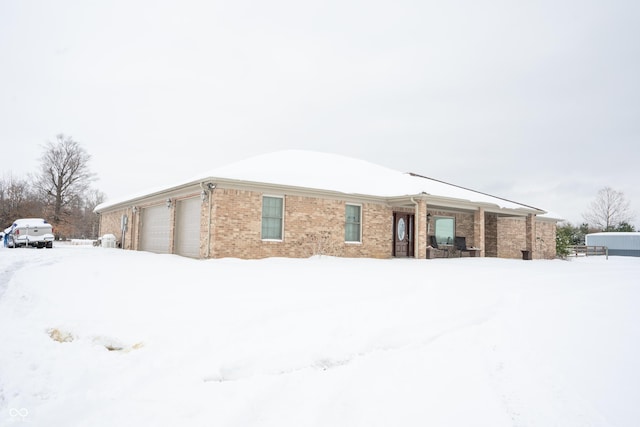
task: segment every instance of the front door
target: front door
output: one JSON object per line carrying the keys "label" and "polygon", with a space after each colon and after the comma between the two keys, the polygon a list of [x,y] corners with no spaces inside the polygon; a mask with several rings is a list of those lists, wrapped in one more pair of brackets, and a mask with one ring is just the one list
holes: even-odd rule
{"label": "front door", "polygon": [[394,213],[394,250],[393,255],[397,257],[414,257],[414,252],[413,241],[414,215],[405,213]]}

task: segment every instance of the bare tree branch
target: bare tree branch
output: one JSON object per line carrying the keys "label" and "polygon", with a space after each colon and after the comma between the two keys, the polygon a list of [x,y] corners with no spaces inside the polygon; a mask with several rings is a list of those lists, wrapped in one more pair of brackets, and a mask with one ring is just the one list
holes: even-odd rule
{"label": "bare tree branch", "polygon": [[589,206],[588,212],[584,213],[583,217],[592,227],[597,228],[603,231],[609,231],[617,227],[623,223],[630,223],[633,219],[633,215],[630,209],[630,204],[625,198],[624,194],[615,190],[610,187],[605,187],[599,191],[597,197]]}
{"label": "bare tree branch", "polygon": [[93,174],[88,167],[90,156],[80,144],[64,134],[58,134],[55,142],[49,142],[45,145],[43,154],[41,158],[41,172],[35,183],[36,187],[42,195],[51,200],[53,207],[53,223],[59,223],[62,219],[64,210],[71,202],[79,197],[88,189],[91,182],[95,179]]}

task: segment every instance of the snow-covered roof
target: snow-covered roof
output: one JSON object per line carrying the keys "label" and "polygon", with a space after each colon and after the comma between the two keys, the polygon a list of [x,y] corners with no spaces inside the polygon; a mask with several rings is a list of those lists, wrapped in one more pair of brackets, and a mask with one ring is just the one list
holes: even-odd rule
{"label": "snow-covered roof", "polygon": [[538,218],[544,218],[550,220],[559,221],[563,221],[565,218],[561,215],[555,212],[547,211],[546,213],[537,215]]}
{"label": "snow-covered roof", "polygon": [[[424,195],[481,204],[490,204],[502,208],[545,212],[536,208],[427,177],[417,174],[401,172],[362,160],[335,154],[298,150],[284,150],[256,156],[205,172],[173,186],[145,193],[153,194],[192,183],[210,181],[215,183],[217,179],[295,187],[336,192],[345,194],[362,195],[387,198],[420,195]],[[143,193],[136,196],[107,202],[96,207],[96,211],[145,196]]]}
{"label": "snow-covered roof", "polygon": [[628,236],[636,237],[640,237],[640,232],[597,232],[595,233],[590,233],[586,235],[589,236],[605,236],[624,237],[630,237]]}

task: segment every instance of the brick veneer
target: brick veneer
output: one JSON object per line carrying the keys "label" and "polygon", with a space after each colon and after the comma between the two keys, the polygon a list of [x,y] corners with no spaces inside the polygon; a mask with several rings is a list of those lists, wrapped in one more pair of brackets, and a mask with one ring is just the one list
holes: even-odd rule
{"label": "brick veneer", "polygon": [[345,205],[351,202],[344,200],[325,199],[303,196],[284,195],[284,235],[282,241],[262,241],[261,236],[261,217],[262,193],[244,190],[216,189],[212,197],[215,215],[212,214],[211,258],[234,257],[249,259],[271,257],[306,257],[316,254],[321,254],[350,257],[387,258],[391,256],[392,244],[392,209],[382,204],[352,202],[362,206],[362,243],[345,243]]}
{"label": "brick veneer", "polygon": [[522,258],[522,253],[521,251],[527,248],[526,239],[526,219],[522,217],[511,218],[513,217],[498,217],[497,224],[497,234],[498,238],[497,245],[497,257],[502,258]]}
{"label": "brick veneer", "polygon": [[485,213],[485,257],[498,257],[498,218],[497,214],[489,213]]}
{"label": "brick veneer", "polygon": [[[522,258],[522,250],[528,249],[526,238],[526,219],[523,217],[499,217],[495,214],[485,214],[485,256],[493,257],[519,259]],[[533,246],[533,257],[536,259],[553,259],[556,255],[555,241],[556,231],[556,226],[555,222],[542,220],[535,220],[535,234]]]}
{"label": "brick veneer", "polygon": [[536,240],[534,254],[534,258],[553,259],[556,257],[556,225],[555,221],[538,220],[536,223]]}
{"label": "brick veneer", "polygon": [[[390,258],[392,254],[393,242],[393,211],[415,213],[414,208],[393,208],[386,204],[296,195],[265,194],[284,198],[284,236],[282,241],[262,241],[261,236],[261,210],[263,193],[257,191],[217,188],[202,203],[200,219],[200,258],[213,258],[234,257],[248,259],[271,257],[306,257],[317,254],[350,257]],[[456,235],[465,237],[468,246],[484,247],[483,256],[506,258],[522,258],[522,249],[527,249],[527,226],[525,217],[506,217],[482,211],[467,212],[427,209],[433,219],[437,216],[455,217]],[[100,235],[113,234],[121,245],[122,234],[120,230],[121,217],[125,213],[129,219],[129,226],[125,236],[125,249],[140,249],[140,210],[146,206],[140,203],[136,214],[130,207],[101,213],[100,224]],[[529,246],[533,245],[533,258],[555,258],[556,223],[552,221],[536,220],[533,229],[534,238],[530,238]],[[362,243],[348,243],[344,241],[346,204],[355,204],[362,206]],[[420,200],[416,225],[418,246],[416,256],[423,259],[426,254],[427,235],[434,235],[434,220],[427,224],[424,212],[428,207]],[[171,212],[170,236],[174,235],[175,212]],[[173,251],[173,236],[168,250]],[[182,197],[194,197],[193,193]],[[175,211],[175,202],[171,210]]]}
{"label": "brick veneer", "polygon": [[[121,219],[123,214],[128,214],[130,218],[130,209],[120,209],[113,211],[105,212],[100,215],[100,220],[99,235],[103,236],[106,234],[113,234],[116,238],[119,248],[122,243]],[[125,249],[130,249],[132,241],[130,231],[130,225],[129,230],[125,235]]]}

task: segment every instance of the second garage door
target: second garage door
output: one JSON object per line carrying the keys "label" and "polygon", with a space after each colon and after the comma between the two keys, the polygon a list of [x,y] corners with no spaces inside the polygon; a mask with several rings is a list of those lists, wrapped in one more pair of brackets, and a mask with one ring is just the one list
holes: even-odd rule
{"label": "second garage door", "polygon": [[177,201],[176,210],[175,247],[175,254],[196,258],[200,257],[200,230],[201,202],[199,197]]}
{"label": "second garage door", "polygon": [[164,205],[160,205],[142,209],[140,235],[140,250],[158,253],[169,253],[170,245],[170,210]]}

